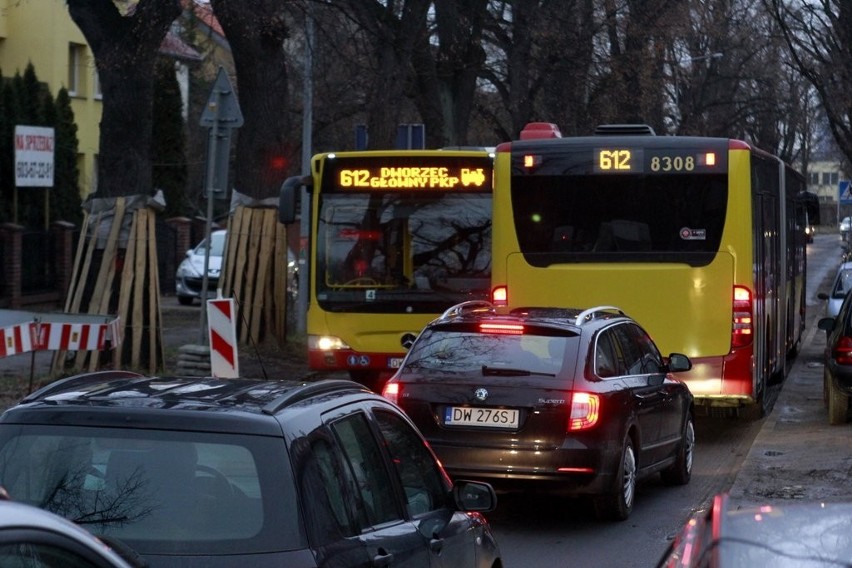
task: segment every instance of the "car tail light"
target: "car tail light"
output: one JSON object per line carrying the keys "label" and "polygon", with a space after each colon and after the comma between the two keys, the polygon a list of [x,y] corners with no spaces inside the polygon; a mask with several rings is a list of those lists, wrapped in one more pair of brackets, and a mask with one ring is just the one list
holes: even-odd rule
{"label": "car tail light", "polygon": [[741,286],[735,286],[734,290],[732,323],[732,347],[741,347],[751,343],[753,335],[753,318],[751,297],[751,293],[749,289]]}
{"label": "car tail light", "polygon": [[600,397],[596,394],[577,392],[572,395],[571,405],[568,426],[568,431],[577,431],[587,429],[593,426],[599,421],[600,415]]}
{"label": "car tail light", "polygon": [[852,337],[844,336],[838,342],[831,352],[833,357],[839,365],[848,365],[852,364]]}
{"label": "car tail light", "polygon": [[507,286],[496,286],[492,291],[492,304],[496,306],[508,306],[508,291]]}
{"label": "car tail light", "polygon": [[382,390],[382,396],[395,404],[398,404],[399,397],[400,387],[399,383],[394,381],[392,380],[388,380]]}

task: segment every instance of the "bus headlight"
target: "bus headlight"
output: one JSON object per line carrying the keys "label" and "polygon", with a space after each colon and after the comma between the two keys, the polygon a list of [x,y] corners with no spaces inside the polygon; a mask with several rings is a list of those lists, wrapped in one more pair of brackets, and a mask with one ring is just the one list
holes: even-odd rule
{"label": "bus headlight", "polygon": [[339,338],[335,336],[313,335],[308,335],[308,346],[309,350],[331,351],[336,350],[351,349],[349,345]]}

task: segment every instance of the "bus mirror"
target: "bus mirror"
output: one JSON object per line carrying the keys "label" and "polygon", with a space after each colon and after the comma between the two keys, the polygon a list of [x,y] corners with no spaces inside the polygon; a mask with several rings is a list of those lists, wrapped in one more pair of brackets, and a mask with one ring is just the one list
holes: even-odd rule
{"label": "bus mirror", "polygon": [[284,181],[281,187],[279,199],[279,222],[286,225],[294,223],[297,216],[297,209],[299,204],[300,190],[303,186],[309,185],[311,178],[306,176],[291,176]]}

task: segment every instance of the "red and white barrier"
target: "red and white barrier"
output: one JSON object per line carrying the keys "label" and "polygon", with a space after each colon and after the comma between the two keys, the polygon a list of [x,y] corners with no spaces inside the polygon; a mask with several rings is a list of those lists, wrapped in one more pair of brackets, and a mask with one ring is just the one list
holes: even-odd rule
{"label": "red and white barrier", "polygon": [[0,328],[0,358],[27,352],[33,351],[37,345],[35,338],[35,323],[31,322],[7,326]]}
{"label": "red and white barrier", "polygon": [[238,350],[236,328],[236,305],[233,299],[221,299],[207,300],[207,317],[209,333],[211,372],[214,377],[225,378],[239,378],[239,371]]}
{"label": "red and white barrier", "polygon": [[66,350],[70,351],[93,350],[103,350],[117,347],[121,342],[121,327],[119,317],[85,314],[44,313],[8,310],[0,310],[0,358],[37,350]]}

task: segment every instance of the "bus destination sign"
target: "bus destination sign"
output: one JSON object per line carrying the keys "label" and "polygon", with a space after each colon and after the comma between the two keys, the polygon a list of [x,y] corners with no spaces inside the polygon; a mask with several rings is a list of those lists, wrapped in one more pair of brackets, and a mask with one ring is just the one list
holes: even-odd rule
{"label": "bus destination sign", "polygon": [[440,160],[421,160],[417,162],[395,160],[388,162],[369,159],[353,159],[332,165],[328,161],[327,166],[333,170],[327,173],[333,175],[333,183],[341,190],[420,190],[491,191],[492,165],[489,158],[456,158]]}
{"label": "bus destination sign", "polygon": [[602,147],[593,149],[593,169],[595,173],[608,174],[631,173],[664,174],[715,173],[726,171],[720,162],[726,157],[715,151],[699,151],[694,149],[648,148],[624,147]]}

